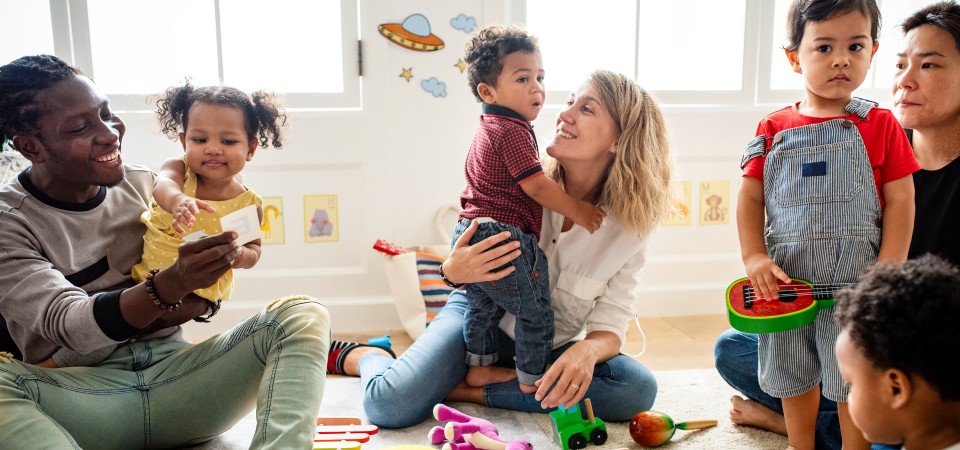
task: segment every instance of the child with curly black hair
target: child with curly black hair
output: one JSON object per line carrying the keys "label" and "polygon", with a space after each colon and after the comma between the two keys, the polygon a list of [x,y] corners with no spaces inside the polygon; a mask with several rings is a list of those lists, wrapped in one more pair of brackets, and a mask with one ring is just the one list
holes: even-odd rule
{"label": "child with curly black hair", "polygon": [[841,329],[835,349],[841,374],[850,388],[847,405],[852,419],[870,442],[899,443],[911,450],[958,450],[960,446],[960,365],[956,356],[960,353],[960,329],[955,322],[960,315],[960,270],[936,256],[929,255],[901,264],[881,264],[872,268],[855,287],[840,294],[835,312],[836,321]]}
{"label": "child with curly black hair", "polygon": [[[480,31],[466,44],[465,53],[469,86],[482,108],[479,125],[468,153],[465,168],[466,186],[461,195],[462,211],[453,234],[453,243],[475,221],[480,222],[470,244],[507,231],[520,243],[520,257],[510,262],[515,272],[496,282],[473,283],[466,287],[470,308],[465,317],[464,333],[467,351],[466,363],[470,366],[466,379],[468,385],[476,387],[517,377],[522,391],[529,393],[536,391],[535,382],[543,375],[553,343],[553,319],[550,304],[547,259],[538,245],[544,207],[556,211],[592,233],[601,225],[604,213],[590,202],[576,199],[544,174],[535,137],[530,122],[537,118],[545,100],[542,60],[536,38],[516,27],[491,26]],[[498,360],[498,324],[506,311],[515,316],[516,374],[490,367]],[[442,277],[451,287],[459,286]],[[563,135],[568,139],[576,139],[574,135]]]}

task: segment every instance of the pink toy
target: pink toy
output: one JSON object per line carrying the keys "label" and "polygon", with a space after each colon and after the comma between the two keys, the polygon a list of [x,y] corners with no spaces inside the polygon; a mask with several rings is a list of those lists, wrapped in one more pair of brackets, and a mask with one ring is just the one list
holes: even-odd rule
{"label": "pink toy", "polygon": [[532,445],[525,441],[513,441],[507,442],[500,439],[498,431],[494,425],[485,419],[477,418],[467,415],[455,409],[442,404],[437,404],[434,409],[434,416],[438,421],[447,422],[445,427],[436,426],[429,432],[428,437],[432,444],[444,444],[441,450],[525,450],[532,449]]}

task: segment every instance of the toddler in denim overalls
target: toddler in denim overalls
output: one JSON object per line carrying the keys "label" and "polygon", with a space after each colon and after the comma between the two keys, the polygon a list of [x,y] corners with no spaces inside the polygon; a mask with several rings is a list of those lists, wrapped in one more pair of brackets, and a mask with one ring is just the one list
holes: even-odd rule
{"label": "toddler in denim overalls", "polygon": [[[876,48],[879,13],[873,0],[849,2],[845,11],[833,10],[835,2],[815,1],[793,2],[790,11],[790,44],[785,51],[795,72],[804,74],[806,94],[802,101],[769,115],[760,121],[756,136],[748,145],[741,164],[744,174],[738,200],[738,226],[744,265],[753,286],[766,298],[777,298],[777,281],[788,282],[790,277],[805,279],[817,285],[839,285],[855,283],[863,271],[879,260],[900,262],[906,258],[913,222],[913,191],[911,174],[919,169],[903,131],[890,112],[869,101],[851,96],[865,77]],[[796,329],[759,335],[759,381],[763,391],[782,400],[790,447],[812,449],[821,387],[825,397],[838,402],[845,449],[868,445],[845,413],[848,389],[840,375],[833,351],[838,331],[830,309],[822,309],[812,323]]]}

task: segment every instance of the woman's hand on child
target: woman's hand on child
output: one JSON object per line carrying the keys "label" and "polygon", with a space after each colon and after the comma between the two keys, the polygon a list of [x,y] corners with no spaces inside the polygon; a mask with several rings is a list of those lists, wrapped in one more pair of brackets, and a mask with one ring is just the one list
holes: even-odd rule
{"label": "woman's hand on child", "polygon": [[578,201],[578,212],[577,217],[571,217],[574,223],[582,227],[592,234],[600,227],[605,216],[605,212],[600,208],[589,202],[583,201]]}
{"label": "woman's hand on child", "polygon": [[170,211],[173,217],[172,226],[179,233],[184,234],[186,230],[192,227],[195,221],[196,216],[203,210],[211,213],[215,213],[215,208],[202,200],[184,195],[179,198],[172,212]]}
{"label": "woman's hand on child", "polygon": [[762,298],[773,300],[778,299],[779,287],[778,280],[788,284],[791,280],[789,276],[765,253],[755,253],[744,258],[744,266],[748,277],[755,291],[759,291]]}
{"label": "woman's hand on child", "polygon": [[545,409],[556,407],[561,404],[568,408],[581,400],[584,396],[592,381],[593,372],[596,365],[596,357],[584,341],[580,341],[570,347],[548,368],[543,377],[534,383],[538,388],[535,394],[535,399],[541,402],[541,407]]}
{"label": "woman's hand on child", "polygon": [[443,264],[443,271],[446,278],[455,283],[472,283],[498,280],[512,273],[516,269],[511,265],[499,271],[494,271],[520,256],[520,243],[515,239],[496,247],[493,247],[510,238],[510,232],[503,232],[472,245],[469,244],[478,227],[478,222],[474,220],[456,241],[447,259]]}

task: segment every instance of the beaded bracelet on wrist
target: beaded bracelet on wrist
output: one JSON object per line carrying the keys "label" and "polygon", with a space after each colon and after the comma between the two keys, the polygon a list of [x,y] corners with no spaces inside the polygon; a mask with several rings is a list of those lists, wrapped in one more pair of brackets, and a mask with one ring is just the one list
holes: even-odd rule
{"label": "beaded bracelet on wrist", "polygon": [[441,262],[441,264],[438,271],[442,281],[448,286],[452,288],[457,289],[462,288],[466,283],[455,283],[451,281],[447,278],[443,272],[443,267]]}
{"label": "beaded bracelet on wrist", "polygon": [[148,294],[152,301],[158,308],[167,312],[177,311],[182,305],[182,301],[178,300],[176,303],[170,304],[165,303],[161,300],[154,283],[154,277],[159,273],[160,269],[150,269],[146,276],[144,283]]}

